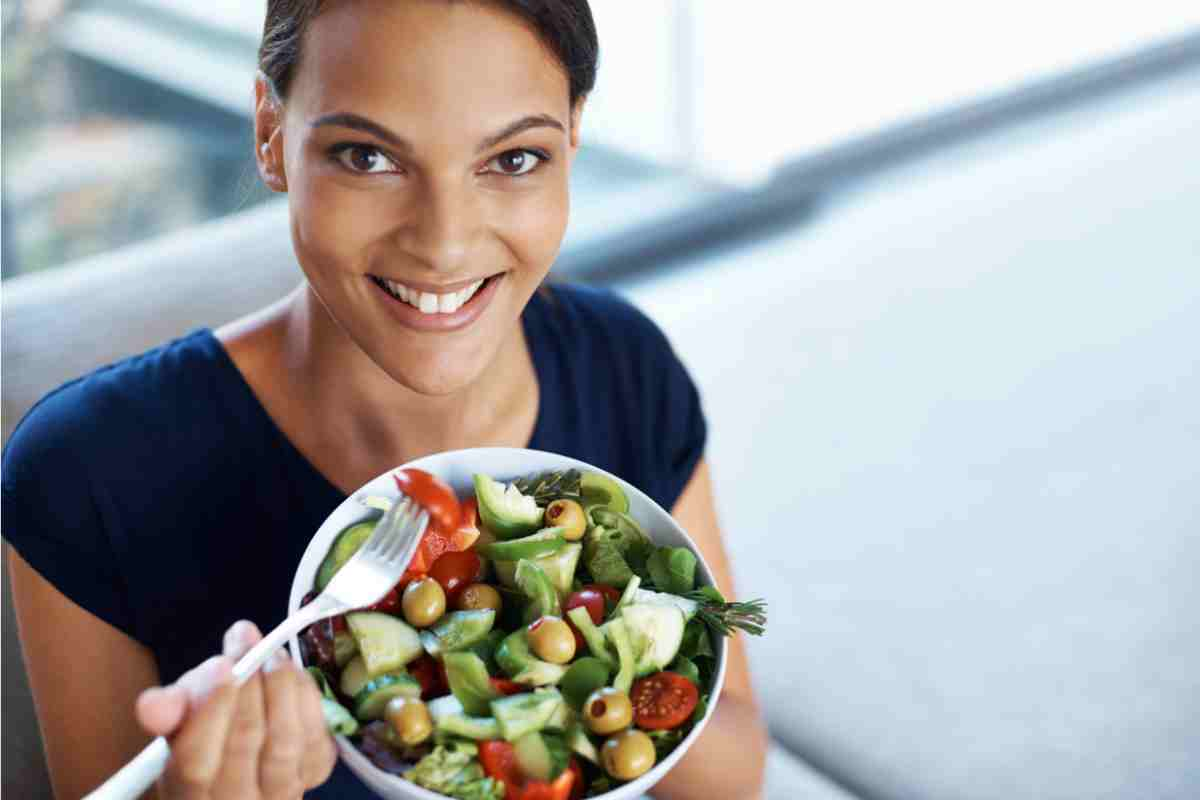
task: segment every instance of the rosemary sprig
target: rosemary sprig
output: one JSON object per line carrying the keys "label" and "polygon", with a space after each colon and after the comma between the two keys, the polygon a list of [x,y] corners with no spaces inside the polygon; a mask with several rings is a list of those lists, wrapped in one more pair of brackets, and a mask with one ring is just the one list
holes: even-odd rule
{"label": "rosemary sprig", "polygon": [[717,602],[712,596],[700,591],[686,593],[684,596],[699,603],[697,617],[717,635],[732,636],[735,629],[741,630],[751,635],[758,636],[764,634],[766,621],[766,601],[761,599],[739,602]]}
{"label": "rosemary sprig", "polygon": [[513,482],[521,493],[533,497],[538,506],[545,506],[557,499],[565,498],[582,501],[581,485],[581,472],[575,468],[559,471],[551,471],[519,479]]}

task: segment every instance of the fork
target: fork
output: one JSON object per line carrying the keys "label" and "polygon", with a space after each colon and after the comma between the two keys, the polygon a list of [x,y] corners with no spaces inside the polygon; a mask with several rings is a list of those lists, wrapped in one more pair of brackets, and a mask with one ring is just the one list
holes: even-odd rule
{"label": "fork", "polygon": [[[314,622],[371,605],[382,599],[396,584],[416,552],[429,520],[428,512],[402,494],[388,509],[365,542],[334,576],[324,590],[309,603],[299,608],[244,655],[232,668],[235,685],[243,685],[276,650],[295,634]],[[131,761],[93,792],[85,796],[84,800],[131,800],[140,796],[161,776],[169,760],[170,750],[166,738],[159,736]]]}

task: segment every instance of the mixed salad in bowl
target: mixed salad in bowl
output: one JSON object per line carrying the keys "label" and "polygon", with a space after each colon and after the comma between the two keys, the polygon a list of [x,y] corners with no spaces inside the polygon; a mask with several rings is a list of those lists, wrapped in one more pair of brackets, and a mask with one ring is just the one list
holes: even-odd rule
{"label": "mixed salad in bowl", "polygon": [[[505,483],[486,473],[472,474],[472,490],[460,498],[448,483],[421,469],[406,468],[391,473],[396,489],[430,511],[430,524],[413,561],[394,589],[376,605],[311,625],[298,636],[302,660],[321,688],[327,723],[378,769],[442,795],[467,800],[565,800],[597,796],[637,779],[668,758],[705,715],[718,687],[718,640],[738,629],[757,635],[766,623],[763,602],[730,602],[700,579],[706,573],[690,547],[659,546],[630,511],[629,499],[616,481],[601,472],[572,468],[536,472]],[[321,561],[303,603],[316,596],[367,537],[395,496],[361,494],[361,517],[339,531]]]}

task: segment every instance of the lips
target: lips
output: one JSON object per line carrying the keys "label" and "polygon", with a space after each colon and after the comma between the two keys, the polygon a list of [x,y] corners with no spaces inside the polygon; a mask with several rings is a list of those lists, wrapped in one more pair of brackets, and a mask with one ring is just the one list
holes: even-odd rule
{"label": "lips", "polygon": [[[378,291],[393,316],[406,327],[425,332],[446,332],[465,327],[470,324],[484,312],[506,273],[499,273],[485,279],[463,304],[452,311],[424,312],[413,306],[412,299],[415,294],[418,303],[426,293],[415,293],[403,286],[402,291],[410,296],[407,300],[399,296],[401,287],[394,282],[372,275],[367,276]],[[427,299],[425,307],[430,307]]]}

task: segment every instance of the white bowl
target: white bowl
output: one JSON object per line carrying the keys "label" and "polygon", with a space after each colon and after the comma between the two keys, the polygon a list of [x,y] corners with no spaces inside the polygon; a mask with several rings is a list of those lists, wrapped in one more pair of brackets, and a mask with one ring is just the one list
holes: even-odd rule
{"label": "white bowl", "polygon": [[[628,497],[630,514],[657,545],[687,546],[698,558],[697,584],[701,586],[714,584],[712,573],[694,543],[665,510],[640,490],[620,478],[581,461],[553,453],[519,448],[474,448],[444,452],[418,459],[384,473],[362,487],[334,510],[309,542],[294,577],[289,602],[289,614],[297,610],[303,598],[313,587],[315,575],[338,533],[364,516],[366,510],[356,497],[366,494],[394,497],[398,493],[391,476],[395,469],[414,467],[423,469],[446,481],[462,499],[473,495],[473,474],[482,473],[504,482],[545,470],[575,468],[599,472],[615,480]],[[715,682],[710,691],[710,699],[705,716],[667,758],[639,778],[596,797],[606,800],[633,800],[646,792],[673,768],[699,736],[714,712],[724,681],[726,666],[726,646],[724,637],[712,636],[716,659]],[[390,800],[445,800],[445,796],[380,770],[345,737],[337,736],[337,745],[342,759],[361,780],[381,796]],[[290,641],[293,658],[300,665],[300,650],[297,636]]]}

